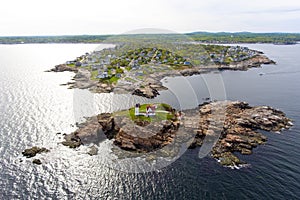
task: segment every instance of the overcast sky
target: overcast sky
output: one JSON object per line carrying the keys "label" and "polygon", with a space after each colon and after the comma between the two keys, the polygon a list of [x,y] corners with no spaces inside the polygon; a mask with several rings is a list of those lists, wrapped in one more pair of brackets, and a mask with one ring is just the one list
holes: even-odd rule
{"label": "overcast sky", "polygon": [[82,1],[72,0],[6,0],[1,2],[0,13],[0,36],[13,35],[59,35],[82,34],[119,34],[138,29],[149,28],[160,29],[164,29],[176,32],[213,31],[212,32],[226,31],[231,32],[249,31],[256,32],[300,32],[300,0],[220,0],[123,0],[86,0]]}

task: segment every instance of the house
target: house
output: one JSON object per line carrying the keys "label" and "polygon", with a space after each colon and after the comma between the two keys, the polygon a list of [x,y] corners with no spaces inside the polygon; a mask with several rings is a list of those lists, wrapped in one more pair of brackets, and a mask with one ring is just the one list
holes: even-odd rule
{"label": "house", "polygon": [[87,67],[88,66],[88,62],[84,61],[82,64],[82,67]]}
{"label": "house", "polygon": [[74,64],[76,62],[74,61],[67,61],[66,63],[67,65]]}
{"label": "house", "polygon": [[104,76],[104,72],[103,71],[98,69],[98,73],[97,78],[102,78],[100,79],[105,78]]}
{"label": "house", "polygon": [[82,66],[82,63],[78,61],[79,62],[76,62],[75,66],[78,67]]}
{"label": "house", "polygon": [[97,70],[98,68],[98,66],[97,65],[93,65],[91,66],[92,70]]}
{"label": "house", "polygon": [[101,78],[102,79],[110,77],[109,76],[107,72],[98,72],[97,78]]}
{"label": "house", "polygon": [[143,71],[139,71],[134,74],[137,76],[143,76],[144,75]]}
{"label": "house", "polygon": [[103,72],[104,79],[105,78],[109,77],[108,76],[108,72],[107,71]]}
{"label": "house", "polygon": [[115,76],[118,78],[121,78],[122,74],[121,76],[121,73],[117,73]]}
{"label": "house", "polygon": [[96,78],[102,79],[105,78],[103,74],[98,74]]}
{"label": "house", "polygon": [[190,66],[192,64],[188,61],[186,61],[182,64]]}

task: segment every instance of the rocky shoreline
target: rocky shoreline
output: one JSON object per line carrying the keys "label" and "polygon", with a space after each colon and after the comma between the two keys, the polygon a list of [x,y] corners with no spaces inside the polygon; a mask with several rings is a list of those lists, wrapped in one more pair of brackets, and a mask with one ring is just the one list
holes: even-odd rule
{"label": "rocky shoreline", "polygon": [[[62,144],[72,148],[76,148],[92,138],[97,138],[101,135],[105,135],[107,139],[112,140],[114,145],[128,152],[144,153],[156,151],[174,143],[183,143],[187,141],[189,148],[193,148],[200,147],[207,142],[207,138],[215,139],[215,144],[211,151],[211,156],[219,161],[222,166],[237,166],[246,163],[239,159],[236,153],[240,153],[246,155],[252,154],[252,149],[267,142],[267,137],[257,131],[262,130],[272,132],[279,132],[285,129],[289,129],[293,125],[290,119],[287,118],[284,113],[280,111],[267,106],[250,107],[248,103],[240,102],[223,101],[221,102],[215,102],[205,103],[201,105],[196,109],[184,111],[185,115],[181,121],[177,119],[169,120],[165,120],[148,124],[136,124],[132,127],[132,122],[129,118],[117,116],[111,113],[103,113],[88,119],[79,129],[72,133],[65,136],[65,140]],[[171,155],[175,152],[168,152],[167,155]],[[175,151],[171,147],[169,151]]]}
{"label": "rocky shoreline", "polygon": [[84,68],[75,67],[71,67],[65,64],[61,64],[56,66],[47,72],[63,72],[67,71],[76,73],[72,81],[61,85],[68,85],[70,90],[74,88],[83,89],[88,89],[92,92],[97,93],[108,93],[112,92],[121,93],[119,92],[140,96],[147,98],[154,98],[159,95],[159,91],[166,90],[168,89],[162,85],[161,80],[165,77],[172,76],[189,76],[212,72],[218,70],[241,70],[245,71],[251,68],[257,68],[264,64],[277,64],[272,60],[263,54],[259,54],[246,60],[238,62],[233,62],[228,65],[221,64],[217,65],[203,66],[194,66],[190,68],[185,68],[178,70],[172,70],[150,74],[144,76],[144,80],[138,83],[134,84],[130,84],[114,83],[104,82],[97,80],[91,80],[91,73],[88,69]]}
{"label": "rocky shoreline", "polygon": [[[289,129],[293,125],[290,119],[287,118],[283,112],[267,106],[250,107],[248,103],[242,102],[226,102],[225,105],[226,111],[223,128],[219,138],[212,150],[212,156],[219,160],[220,164],[226,166],[236,166],[241,164],[245,164],[245,162],[240,160],[235,153],[240,153],[246,155],[252,154],[252,149],[259,145],[263,144],[267,141],[267,137],[257,131],[261,130],[271,132],[280,132],[285,129]],[[201,143],[201,139],[208,134],[214,134],[219,127],[212,126],[211,120],[218,117],[213,115],[213,111],[221,107],[225,104],[218,102],[207,104],[200,107],[200,117],[199,129],[196,135],[196,144]]]}

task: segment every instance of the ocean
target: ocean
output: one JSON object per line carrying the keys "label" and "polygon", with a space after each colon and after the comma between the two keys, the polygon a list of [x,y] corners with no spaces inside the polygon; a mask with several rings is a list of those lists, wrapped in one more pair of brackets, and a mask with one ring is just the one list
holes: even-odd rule
{"label": "ocean", "polygon": [[[161,92],[161,95],[151,102],[164,102],[181,109],[193,108],[208,98],[246,101],[252,105],[268,105],[283,111],[293,120],[294,125],[290,130],[286,130],[279,134],[263,132],[268,138],[267,144],[256,147],[252,156],[237,155],[248,163],[247,167],[233,169],[222,167],[210,156],[200,159],[198,155],[199,149],[186,150],[178,159],[166,166],[142,173],[132,173],[124,170],[111,160],[111,142],[102,138],[97,143],[100,149],[99,154],[95,156],[86,155],[86,146],[73,150],[60,144],[63,136],[57,133],[70,133],[76,129],[75,124],[88,116],[101,112],[109,112],[127,108],[138,102],[148,102],[145,99],[129,95],[93,94],[86,90],[70,89],[59,85],[69,82],[75,74],[69,72],[57,73],[45,71],[56,65],[98,48],[105,48],[111,46],[103,44],[23,44],[21,45],[0,45],[0,157],[0,199],[299,199],[300,195],[300,86],[300,45],[285,46],[266,44],[241,44],[250,48],[263,51],[267,56],[276,61],[278,65],[263,65],[262,68],[251,69],[247,71],[224,71],[188,77],[169,77],[162,81],[171,89]],[[49,153],[36,156],[41,159],[43,165],[33,165],[31,159],[27,159],[20,154],[24,149],[37,145],[50,149]]]}

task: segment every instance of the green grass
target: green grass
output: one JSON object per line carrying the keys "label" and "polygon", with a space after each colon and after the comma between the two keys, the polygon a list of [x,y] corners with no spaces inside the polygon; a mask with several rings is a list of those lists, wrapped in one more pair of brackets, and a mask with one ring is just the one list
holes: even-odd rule
{"label": "green grass", "polygon": [[67,64],[68,67],[75,67],[75,64]]}
{"label": "green grass", "polygon": [[135,116],[135,109],[134,107],[129,109],[129,115],[132,121],[142,121],[155,122],[159,122],[165,120],[170,120],[175,121],[176,119],[175,113],[172,108],[172,107],[166,104],[142,104],[140,108],[140,113],[142,113],[146,114],[146,107],[149,105],[155,105],[157,106],[156,111],[154,116],[146,117],[148,116],[139,115],[141,116]]}
{"label": "green grass", "polygon": [[135,80],[129,77],[126,77],[125,79],[126,81],[134,83],[138,81],[136,80]]}
{"label": "green grass", "polygon": [[157,107],[156,111],[156,115],[147,117],[142,115],[138,116],[135,116],[135,107],[133,107],[127,110],[119,111],[114,113],[115,116],[122,117],[127,117],[131,120],[138,125],[145,124],[143,125],[147,124],[146,125],[152,122],[158,122],[158,123],[164,120],[175,121],[177,120],[175,113],[171,106],[170,106],[166,104],[160,104],[156,103],[158,104],[145,104],[141,105],[140,109],[140,113],[142,113],[146,114],[146,109],[147,105],[156,105]]}
{"label": "green grass", "polygon": [[98,71],[97,70],[93,70],[92,72],[91,70],[91,80],[98,80],[100,79],[97,79]]}
{"label": "green grass", "polygon": [[112,85],[112,83],[118,83],[116,82],[120,79],[118,77],[114,76],[110,78],[109,81]]}

